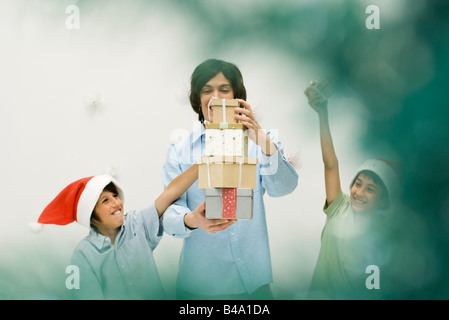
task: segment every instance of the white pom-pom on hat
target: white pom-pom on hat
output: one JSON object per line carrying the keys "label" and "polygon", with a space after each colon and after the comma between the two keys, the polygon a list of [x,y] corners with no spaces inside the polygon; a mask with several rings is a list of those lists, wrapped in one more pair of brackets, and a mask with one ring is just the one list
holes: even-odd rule
{"label": "white pom-pom on hat", "polygon": [[[41,214],[38,220],[38,223],[48,224],[65,225],[75,221],[84,226],[90,229],[90,218],[99,197],[104,188],[111,182],[116,186],[120,199],[124,202],[124,197],[123,190],[119,183],[110,175],[97,175],[99,176],[86,177],[73,182],[63,189],[47,206]],[[37,225],[32,227],[37,230]]]}
{"label": "white pom-pom on hat", "polygon": [[43,229],[43,224],[36,222],[30,222],[28,225],[29,229],[34,233],[38,233],[42,231]]}

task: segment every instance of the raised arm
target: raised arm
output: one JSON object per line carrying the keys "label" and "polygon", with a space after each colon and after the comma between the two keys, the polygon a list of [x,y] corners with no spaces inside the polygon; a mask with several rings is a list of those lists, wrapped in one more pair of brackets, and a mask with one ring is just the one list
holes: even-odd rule
{"label": "raised arm", "polygon": [[338,159],[335,152],[331,134],[328,119],[327,100],[323,100],[313,89],[314,85],[310,85],[304,92],[307,97],[308,97],[310,106],[316,111],[319,117],[320,135],[320,141],[325,172],[325,184],[326,198],[327,206],[331,204],[341,190],[339,171],[338,163]]}
{"label": "raised arm", "polygon": [[159,216],[161,216],[168,207],[174,202],[197,180],[198,176],[198,164],[195,163],[187,170],[172,180],[165,190],[162,193],[155,201],[155,205]]}

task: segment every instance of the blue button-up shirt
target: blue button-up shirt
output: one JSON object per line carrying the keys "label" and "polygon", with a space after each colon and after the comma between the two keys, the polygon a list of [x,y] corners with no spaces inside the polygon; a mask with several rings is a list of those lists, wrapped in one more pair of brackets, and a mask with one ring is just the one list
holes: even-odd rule
{"label": "blue button-up shirt", "polygon": [[[268,134],[278,150],[270,157],[262,153],[260,147],[248,140],[248,157],[258,158],[257,171],[257,187],[254,191],[253,220],[239,220],[225,230],[211,234],[199,228],[191,230],[184,225],[184,216],[193,210],[205,200],[205,190],[198,188],[198,179],[182,197],[166,210],[162,218],[162,222],[165,232],[175,237],[184,238],[184,245],[181,253],[177,285],[178,289],[196,294],[211,295],[251,293],[261,286],[272,282],[272,274],[269,245],[263,197],[266,191],[271,197],[279,197],[290,193],[296,188],[298,180],[297,171],[284,159],[282,146],[269,131]],[[166,161],[163,167],[162,177],[165,187],[177,176],[186,170],[201,157],[204,152],[204,125],[179,142],[171,145],[168,151]]]}
{"label": "blue button-up shirt", "polygon": [[89,235],[80,242],[72,255],[71,264],[79,268],[79,289],[72,289],[76,298],[83,299],[161,299],[165,297],[152,252],[158,244],[163,234],[162,227],[155,206],[151,204],[138,211],[130,211],[125,215],[123,224],[116,238],[115,243],[111,244],[110,238],[102,235],[91,229]]}

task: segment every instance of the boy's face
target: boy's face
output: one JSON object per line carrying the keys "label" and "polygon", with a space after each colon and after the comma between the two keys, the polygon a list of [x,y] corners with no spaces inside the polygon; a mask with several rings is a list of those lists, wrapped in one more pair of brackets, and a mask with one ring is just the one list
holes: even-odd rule
{"label": "boy's face", "polygon": [[382,193],[381,187],[376,184],[371,177],[361,172],[356,179],[350,191],[351,205],[354,212],[370,212],[378,210],[383,204],[381,199]]}
{"label": "boy's face", "polygon": [[98,200],[94,209],[98,216],[101,222],[94,222],[98,224],[97,229],[114,229],[118,228],[122,225],[124,220],[123,215],[124,210],[122,201],[117,194],[110,191],[104,190],[101,194]]}
{"label": "boy's face", "polygon": [[[228,79],[226,79],[222,72],[220,72],[207,82],[205,86],[201,90],[200,96],[201,102],[202,112],[205,120],[212,122],[213,118],[213,107],[208,112],[208,104],[211,98],[213,97],[221,99],[234,99],[234,94],[233,89]],[[208,117],[210,113],[210,118]]]}

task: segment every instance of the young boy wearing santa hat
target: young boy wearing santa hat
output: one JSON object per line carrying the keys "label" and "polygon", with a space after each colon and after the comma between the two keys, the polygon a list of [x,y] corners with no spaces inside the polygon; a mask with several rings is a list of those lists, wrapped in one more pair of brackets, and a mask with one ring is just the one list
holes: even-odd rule
{"label": "young boy wearing santa hat", "polygon": [[379,286],[379,278],[375,285],[366,283],[368,275],[366,271],[375,268],[382,268],[388,259],[387,255],[388,243],[387,239],[385,213],[397,197],[400,188],[396,164],[390,161],[381,159],[370,159],[366,161],[359,167],[350,183],[350,194],[344,194],[341,189],[338,161],[333,144],[329,126],[327,107],[327,100],[312,83],[305,91],[311,107],[318,113],[320,128],[320,138],[322,154],[324,165],[326,200],[324,207],[326,222],[321,235],[321,247],[310,286],[308,298],[315,299],[376,299],[382,297]]}
{"label": "young boy wearing santa hat", "polygon": [[[159,242],[163,234],[160,218],[166,209],[170,205],[184,193],[198,177],[198,169],[196,164],[172,181],[155,201],[140,210],[133,210],[126,213],[123,206],[124,196],[122,186],[110,175],[101,175],[80,179],[70,184],[60,192],[57,196],[43,211],[38,219],[38,223],[64,225],[75,221],[91,230],[89,235],[80,242],[73,253],[71,264],[78,267],[80,272],[79,277],[80,282],[79,289],[74,290],[75,298],[86,299],[165,299],[164,292],[152,253]],[[205,207],[203,202],[195,209],[200,213],[204,214]]]}

